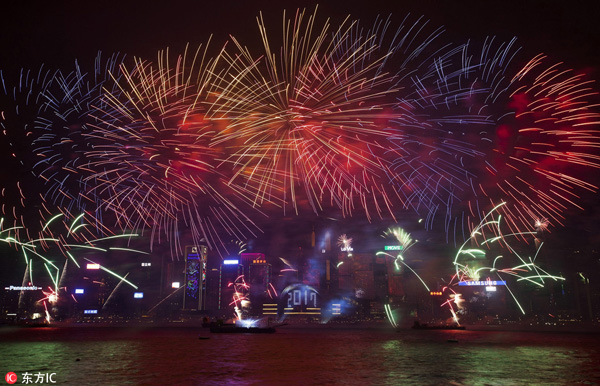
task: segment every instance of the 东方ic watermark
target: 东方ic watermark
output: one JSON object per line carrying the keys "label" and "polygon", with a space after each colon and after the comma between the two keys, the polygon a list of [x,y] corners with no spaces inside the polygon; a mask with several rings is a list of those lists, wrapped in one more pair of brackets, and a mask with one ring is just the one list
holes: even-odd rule
{"label": "\u4e1c\u65b9ic watermark", "polygon": [[21,378],[21,384],[47,383],[56,383],[55,377],[57,373],[41,373],[43,372],[32,373],[26,372],[21,374],[20,378],[15,372],[9,372],[5,375],[5,379],[8,384],[15,384]]}

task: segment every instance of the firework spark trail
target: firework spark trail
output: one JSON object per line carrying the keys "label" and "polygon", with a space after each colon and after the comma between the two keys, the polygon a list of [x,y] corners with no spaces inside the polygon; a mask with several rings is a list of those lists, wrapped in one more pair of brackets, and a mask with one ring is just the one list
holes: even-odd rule
{"label": "firework spark trail", "polygon": [[561,224],[564,217],[562,213],[569,207],[581,208],[578,203],[580,192],[588,191],[595,192],[598,187],[582,179],[581,171],[600,168],[600,159],[596,150],[600,144],[598,130],[600,114],[594,111],[594,106],[589,101],[596,93],[590,89],[591,81],[560,64],[547,66],[545,57],[540,55],[532,59],[511,81],[509,99],[514,106],[515,112],[511,122],[501,122],[501,127],[515,136],[516,142],[512,147],[499,143],[496,151],[501,159],[514,171],[510,174],[504,173],[496,184],[498,189],[507,192],[507,198],[512,197],[516,213],[511,219],[513,231],[529,227],[532,215],[547,219],[551,223]]}
{"label": "firework spark trail", "polygon": [[[15,219],[27,232],[42,225],[42,219],[59,208],[74,212],[87,210],[86,205],[95,209],[98,203],[83,200],[80,192],[85,190],[78,167],[85,163],[85,152],[91,145],[81,139],[83,133],[90,130],[89,124],[93,121],[88,114],[93,104],[97,106],[104,89],[111,89],[106,84],[108,73],[123,57],[115,54],[104,61],[99,53],[96,58],[93,70],[89,73],[85,72],[76,61],[73,71],[51,70],[41,67],[38,71],[22,70],[18,82],[2,75],[3,95],[12,100],[6,101],[1,97],[2,114],[0,122],[7,140],[3,145],[8,146],[8,170],[20,171],[2,177],[2,195],[5,199],[14,194],[10,182],[17,178],[15,185],[21,198],[20,206],[8,213],[6,203],[11,200],[3,199],[3,215]],[[31,219],[41,219],[39,224],[31,224]],[[19,161],[17,165],[12,165],[12,158]],[[32,239],[32,235],[28,233],[27,238]]]}
{"label": "firework spark trail", "polygon": [[[28,214],[32,210],[30,201],[35,199],[40,190],[37,176],[32,172],[36,161],[32,154],[35,154],[32,142],[35,137],[34,122],[39,110],[39,106],[42,95],[52,88],[53,84],[52,80],[56,72],[41,66],[37,71],[21,69],[16,77],[0,71],[2,86],[0,90],[0,127],[2,131],[2,139],[0,143],[0,161],[2,165],[0,169],[0,195],[2,203],[1,210],[1,217],[8,219],[13,219],[12,227],[21,226],[25,234],[29,231]],[[23,237],[31,239],[32,235],[28,234]]]}
{"label": "firework spark trail", "polygon": [[168,51],[159,53],[158,65],[137,58],[132,69],[123,64],[119,67],[120,81],[114,76],[117,92],[105,92],[103,96],[104,107],[92,113],[98,122],[87,136],[95,148],[85,153],[89,161],[84,167],[90,171],[83,181],[93,186],[86,194],[100,202],[100,209],[112,214],[121,229],[152,229],[152,244],[164,237],[171,247],[172,256],[182,255],[182,249],[179,238],[180,224],[190,229],[193,243],[198,244],[203,240],[212,248],[220,247],[220,237],[215,228],[215,224],[229,236],[240,239],[257,229],[249,217],[244,214],[238,205],[251,201],[252,191],[241,187],[230,188],[224,183],[225,177],[215,166],[222,156],[219,148],[210,145],[218,119],[209,119],[206,115],[218,81],[212,78],[217,76],[226,77],[219,72],[220,54],[213,58],[208,57],[208,45],[199,47],[189,59],[187,49],[173,66]]}
{"label": "firework spark trail", "polygon": [[299,214],[306,206],[319,214],[333,208],[345,217],[362,210],[367,218],[397,217],[399,210],[410,209],[426,216],[425,226],[431,230],[435,221],[442,221],[448,240],[466,238],[490,209],[502,201],[503,224],[524,241],[531,217],[542,220],[544,227],[561,225],[568,208],[581,208],[580,195],[597,191],[591,172],[600,167],[597,94],[590,79],[540,55],[523,64],[515,39],[501,43],[490,37],[482,45],[445,43],[440,37],[442,29],[430,28],[426,20],[406,18],[394,33],[390,19],[379,19],[367,29],[349,17],[338,25],[317,21],[317,14],[299,11],[290,19],[284,12],[282,44],[279,54],[262,16],[257,19],[262,48],[254,53],[233,36],[230,46],[211,53],[208,43],[173,59],[167,50],[160,52],[155,63],[139,59],[126,62],[120,54],[104,60],[99,55],[89,74],[76,62],[73,71],[23,70],[11,81],[1,73],[2,164],[2,214],[23,228],[14,239],[35,240],[28,218],[45,219],[58,208],[65,213],[84,212],[94,216],[97,233],[108,233],[112,228],[150,230],[152,243],[167,241],[174,257],[182,253],[180,237],[197,244],[203,239],[213,248],[225,247],[220,234],[241,240],[256,229],[251,214],[263,215],[259,208],[271,206]]}
{"label": "firework spark trail", "polygon": [[[311,15],[298,11],[293,19],[284,19],[283,45],[279,56],[274,53],[262,16],[258,20],[265,56],[257,58],[237,40],[233,40],[240,54],[229,54],[224,58],[241,73],[220,92],[218,111],[229,117],[230,122],[226,129],[218,133],[214,143],[223,144],[233,149],[226,162],[237,170],[231,180],[255,186],[257,204],[279,197],[283,202],[283,207],[291,206],[299,214],[299,201],[307,200],[313,211],[322,212],[326,203],[341,210],[343,216],[349,216],[356,207],[362,208],[369,220],[373,213],[380,217],[386,213],[393,216],[393,195],[381,181],[391,170],[381,157],[388,149],[383,145],[390,134],[386,127],[391,119],[400,120],[405,112],[394,113],[395,95],[402,87],[400,82],[412,72],[402,66],[414,65],[418,69],[417,58],[441,31],[425,35],[420,21],[402,26],[395,35],[386,41],[389,21],[380,21],[366,32],[355,22],[347,20],[335,28],[326,21],[319,30],[316,20],[316,12]],[[402,61],[400,70],[389,69],[393,58],[394,62]],[[423,33],[423,43],[416,43],[421,37]]]}
{"label": "firework spark trail", "polygon": [[[388,258],[394,262],[395,270],[400,272],[401,268],[399,263],[409,269],[422,284],[426,291],[430,291],[429,287],[420,275],[409,265],[405,262],[404,256],[408,250],[416,244],[416,241],[412,239],[410,233],[399,227],[392,227],[383,232],[382,237],[385,238],[390,238],[397,242],[400,249],[399,253],[395,255],[388,252],[381,251],[376,253],[376,256],[382,256],[387,259]],[[398,326],[395,320],[393,311],[388,303],[384,307],[389,320],[394,328]]]}
{"label": "firework spark trail", "polygon": [[[81,180],[82,168],[87,163],[85,153],[93,148],[93,144],[85,140],[86,133],[92,132],[95,121],[89,114],[96,108],[103,108],[102,95],[108,91],[114,92],[115,86],[109,74],[121,64],[124,58],[116,53],[104,61],[99,53],[96,58],[92,72],[87,74],[76,61],[74,70],[68,73],[57,72],[50,82],[58,88],[43,92],[40,96],[41,100],[40,111],[35,120],[36,137],[34,141],[36,155],[39,160],[36,164],[35,173],[50,187],[43,195],[44,200],[71,211],[84,211],[89,204],[79,192],[87,190]],[[92,206],[96,204],[92,200]]]}
{"label": "firework spark trail", "polygon": [[185,288],[186,287],[182,286],[173,291],[168,295],[158,302],[158,303],[148,310],[148,314],[150,314],[165,301],[170,298],[177,293]]}
{"label": "firework spark trail", "polygon": [[584,170],[593,171],[600,167],[600,158],[596,155],[599,144],[597,105],[592,101],[598,96],[587,77],[566,68],[561,63],[549,65],[543,55],[536,56],[523,66],[514,63],[519,51],[514,40],[498,44],[493,38],[486,41],[479,51],[468,44],[448,53],[443,60],[436,60],[437,78],[419,79],[417,91],[396,107],[402,109],[419,107],[423,120],[412,125],[398,124],[397,133],[390,137],[393,151],[388,154],[392,163],[391,180],[398,188],[404,203],[421,213],[427,213],[426,228],[433,228],[433,218],[443,217],[448,238],[469,234],[489,210],[501,202],[508,203],[500,209],[510,229],[516,233],[529,228],[531,218],[545,218],[550,225],[561,225],[566,210],[572,207],[581,208],[578,202],[581,193],[598,191]]}
{"label": "firework spark trail", "polygon": [[414,245],[416,241],[412,239],[411,235],[401,227],[392,227],[387,230],[383,233],[382,237],[386,238],[392,238],[399,243],[399,246],[401,246],[403,252],[405,252]]}
{"label": "firework spark trail", "polygon": [[348,252],[352,251],[351,247],[353,240],[352,238],[348,238],[346,234],[343,234],[338,238],[337,245],[343,248],[342,250]]}
{"label": "firework spark trail", "polygon": [[411,234],[399,227],[388,228],[383,234],[382,237],[387,238],[392,238],[398,242],[401,251],[395,256],[387,252],[377,252],[378,255],[389,257],[394,261],[395,268],[399,271],[400,269],[399,263],[403,265],[411,271],[421,282],[426,290],[430,291],[429,287],[416,271],[405,262],[404,255],[411,247],[415,245],[416,241],[412,239]]}
{"label": "firework spark trail", "polygon": [[[448,284],[447,289],[465,280],[477,280],[486,275],[495,275],[502,281],[506,281],[502,275],[512,276],[515,282],[525,281],[539,287],[544,287],[546,278],[556,281],[565,280],[563,277],[550,274],[540,267],[535,261],[543,244],[537,245],[534,255],[526,258],[521,255],[513,245],[515,240],[520,241],[527,237],[537,237],[537,231],[511,233],[505,234],[502,229],[503,221],[500,209],[506,203],[501,203],[486,214],[479,224],[471,233],[471,237],[464,242],[458,250],[453,262],[456,272]],[[507,282],[505,286],[523,314],[526,313]],[[480,242],[481,248],[469,248],[467,244],[475,244],[478,237],[483,237],[484,240]],[[502,250],[508,250],[508,254],[499,254],[492,260],[492,256]],[[487,228],[491,228],[492,232],[486,237],[483,232]]]}
{"label": "firework spark trail", "polygon": [[[31,180],[15,181],[14,185],[22,197],[20,206],[9,207],[3,202],[2,210],[8,217],[17,218],[18,211],[25,207],[25,190],[31,204],[43,203],[37,217],[49,214],[57,206],[67,211],[84,210],[95,215],[98,233],[104,233],[115,225],[121,229],[150,228],[159,239],[163,233],[169,241],[179,234],[178,221],[190,229],[196,244],[203,238],[214,246],[219,244],[219,238],[214,229],[217,224],[229,235],[240,238],[256,229],[252,222],[226,194],[228,190],[245,202],[251,202],[252,192],[242,188],[225,189],[211,185],[206,171],[218,175],[203,159],[216,153],[201,144],[208,143],[210,132],[197,130],[203,119],[200,115],[203,92],[198,89],[190,91],[194,82],[201,87],[207,86],[206,78],[211,69],[202,62],[199,69],[193,69],[200,53],[213,64],[199,48],[191,60],[191,70],[187,72],[186,53],[172,75],[167,55],[161,58],[156,70],[141,60],[136,60],[131,72],[118,54],[103,62],[98,55],[93,72],[87,74],[77,63],[73,72],[40,70],[37,74],[23,70],[18,85],[10,89],[2,77],[4,93],[16,101],[15,113],[3,111],[1,122],[9,139],[9,160],[20,162],[21,169],[32,171]],[[143,131],[149,127],[157,131],[168,119],[182,122],[167,122],[162,132],[148,133]],[[33,228],[21,214],[19,223],[24,225],[24,233]],[[140,158],[136,148],[141,152],[149,152],[143,163],[135,163]],[[215,204],[205,211],[200,210],[209,199]],[[19,149],[18,143],[31,143],[31,149]],[[183,95],[180,105],[167,99]],[[5,197],[15,193],[4,187],[1,194]],[[180,252],[179,244],[173,241],[174,255]],[[211,222],[204,211],[214,217]],[[18,139],[26,135],[30,140]],[[141,133],[135,132],[141,126]]]}
{"label": "firework spark trail", "polygon": [[229,304],[230,306],[233,305],[236,319],[239,321],[246,319],[247,315],[246,315],[249,302],[248,293],[249,295],[250,285],[244,280],[244,275],[241,275],[236,278],[234,282],[227,285],[234,288],[234,292],[232,300]]}
{"label": "firework spark trail", "polygon": [[[44,303],[47,299],[52,305],[56,303],[61,295],[61,291],[66,288],[66,277],[69,260],[74,262],[78,269],[82,269],[76,257],[86,253],[86,251],[93,251],[97,254],[102,253],[123,251],[138,254],[142,254],[146,252],[131,248],[115,247],[102,247],[106,243],[121,239],[129,241],[139,235],[131,233],[126,233],[100,237],[95,237],[95,228],[92,224],[95,219],[85,214],[74,216],[67,213],[61,213],[46,220],[37,238],[28,240],[18,235],[22,227],[3,228],[5,221],[0,218],[0,243],[5,243],[14,248],[22,254],[25,260],[25,274],[23,278],[23,285],[32,285],[34,260],[39,260],[43,265],[45,273],[52,284],[47,291],[43,291],[45,298],[38,300]],[[135,288],[137,286],[104,266],[99,264],[99,268]],[[57,256],[62,256],[64,261],[61,269],[57,260]],[[19,307],[23,301],[23,294],[20,294]],[[36,282],[44,281],[37,276]],[[89,258],[84,257],[85,260],[92,262]]]}
{"label": "firework spark trail", "polygon": [[128,272],[126,275],[121,278],[121,279],[111,292],[102,306],[102,310],[104,310],[106,308],[113,296],[122,284],[127,281],[126,279],[129,274]]}
{"label": "firework spark trail", "polygon": [[[24,287],[28,285],[33,285],[33,279],[31,275],[31,260],[28,259],[27,262],[21,284]],[[21,309],[20,310],[25,308],[25,292],[27,291],[22,290],[19,294],[18,305],[18,309]]]}

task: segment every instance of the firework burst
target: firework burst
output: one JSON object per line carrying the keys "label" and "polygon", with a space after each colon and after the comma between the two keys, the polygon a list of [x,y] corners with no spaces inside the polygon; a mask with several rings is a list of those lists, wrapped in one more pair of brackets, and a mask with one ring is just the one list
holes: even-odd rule
{"label": "firework burst", "polygon": [[393,162],[394,179],[401,193],[410,185],[413,195],[405,198],[417,212],[427,214],[426,226],[431,228],[435,217],[444,217],[446,234],[455,241],[469,234],[489,210],[501,202],[507,203],[499,209],[511,230],[516,233],[528,229],[531,218],[544,218],[556,225],[561,224],[568,208],[582,208],[578,202],[582,193],[598,191],[585,170],[593,172],[599,168],[600,160],[597,155],[599,115],[593,101],[596,94],[591,88],[592,81],[559,63],[548,65],[546,57],[539,55],[520,67],[517,62],[518,52],[514,41],[498,44],[490,38],[476,54],[469,53],[472,47],[465,45],[435,62],[438,76],[419,82],[423,89],[413,97],[413,103],[424,107],[422,125],[407,129],[400,127],[391,140],[397,158]]}
{"label": "firework burst", "polygon": [[226,177],[215,167],[222,156],[219,148],[210,145],[218,119],[208,119],[206,115],[214,95],[213,87],[220,56],[208,58],[208,44],[189,56],[187,51],[172,64],[167,51],[159,53],[158,65],[136,59],[132,70],[122,64],[118,70],[123,80],[117,82],[117,92],[104,92],[103,106],[92,113],[98,122],[86,137],[95,147],[86,153],[89,161],[83,169],[87,172],[83,182],[92,186],[85,196],[100,203],[96,213],[109,213],[117,226],[123,229],[151,229],[151,240],[160,242],[163,236],[171,247],[173,256],[182,255],[180,236],[185,231],[186,240],[196,245],[205,241],[212,249],[224,246],[218,232],[224,232],[230,237],[241,239],[257,228],[233,200],[250,201],[251,190],[224,184]]}
{"label": "firework burst", "polygon": [[[563,277],[551,274],[546,271],[536,262],[543,243],[536,244],[535,252],[528,256],[516,246],[517,241],[527,238],[536,238],[537,231],[513,233],[503,233],[502,215],[498,211],[505,204],[501,203],[486,215],[472,232],[471,238],[466,240],[459,249],[454,259],[455,273],[445,290],[467,280],[479,280],[483,278],[505,282],[507,278],[512,278],[513,284],[506,282],[506,288],[523,314],[526,314],[510,285],[518,283],[527,283],[539,287],[544,287],[547,281],[564,281]],[[449,290],[454,294],[458,293],[453,290]],[[451,307],[451,303],[446,303]]]}
{"label": "firework burst", "polygon": [[[597,98],[591,79],[541,55],[522,61],[515,39],[501,44],[488,38],[481,47],[440,42],[441,29],[430,28],[426,20],[406,18],[395,32],[389,19],[378,19],[368,28],[348,17],[338,25],[317,21],[317,14],[298,10],[290,19],[284,12],[282,42],[276,45],[261,15],[258,19],[261,48],[255,52],[233,36],[229,46],[214,50],[207,44],[174,57],[162,50],[155,62],[114,55],[103,61],[99,55],[90,73],[76,64],[73,71],[22,71],[11,86],[2,74],[2,162],[2,214],[25,233],[37,228],[26,223],[26,218],[45,219],[58,208],[64,213],[84,212],[93,218],[98,235],[112,229],[150,232],[151,243],[167,241],[174,257],[182,254],[182,241],[226,250],[221,238],[243,240],[257,229],[251,215],[274,207],[300,214],[305,207],[319,214],[331,210],[345,217],[361,210],[369,220],[376,216],[396,219],[400,211],[408,208],[426,216],[426,228],[441,220],[449,240],[467,239],[492,207],[502,215],[504,224],[524,241],[532,218],[539,232],[562,223],[569,208],[581,208],[581,195],[597,191],[591,172],[600,167]],[[35,235],[20,235],[30,241]]]}
{"label": "firework burst", "polygon": [[[403,25],[394,36],[386,36],[390,22],[381,20],[366,32],[357,22],[347,20],[334,29],[327,21],[319,28],[315,13],[311,15],[298,11],[293,19],[284,18],[283,39],[280,55],[273,49],[262,16],[258,21],[264,49],[263,56],[255,56],[234,38],[239,54],[227,56],[227,60],[239,73],[220,93],[218,112],[228,116],[230,123],[215,137],[215,143],[225,145],[230,151],[226,161],[235,171],[231,181],[256,187],[256,204],[279,202],[285,207],[291,205],[297,214],[302,203],[306,203],[318,214],[327,206],[341,210],[342,216],[348,216],[357,208],[362,208],[369,220],[374,212],[380,217],[384,213],[393,214],[393,198],[383,182],[390,171],[382,156],[387,150],[385,144],[390,134],[388,126],[391,119],[401,120],[406,113],[393,111],[396,96],[411,71],[405,67],[413,64],[439,32],[435,31],[430,35],[420,36],[423,27],[418,20],[412,25]],[[390,69],[392,61],[400,63],[400,69]]]}

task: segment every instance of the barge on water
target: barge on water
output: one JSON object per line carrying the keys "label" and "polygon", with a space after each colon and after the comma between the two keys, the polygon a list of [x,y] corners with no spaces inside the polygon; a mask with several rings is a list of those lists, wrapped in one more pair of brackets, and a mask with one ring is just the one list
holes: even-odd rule
{"label": "barge on water", "polygon": [[466,330],[465,326],[453,325],[429,325],[425,323],[422,324],[417,321],[415,321],[413,327],[412,325],[412,329],[423,330]]}

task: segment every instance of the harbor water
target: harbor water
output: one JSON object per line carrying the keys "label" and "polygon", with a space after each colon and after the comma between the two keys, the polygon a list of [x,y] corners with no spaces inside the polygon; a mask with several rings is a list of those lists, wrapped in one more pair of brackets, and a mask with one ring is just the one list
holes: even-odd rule
{"label": "harbor water", "polygon": [[73,385],[600,385],[600,334],[590,333],[480,331],[424,331],[406,330],[398,332],[384,328],[316,328],[280,327],[275,334],[212,334],[203,328],[135,328],[91,327],[33,328],[1,327],[0,332],[0,370],[5,374],[13,371],[18,378],[17,384],[23,384],[25,374],[45,378],[40,384]]}

